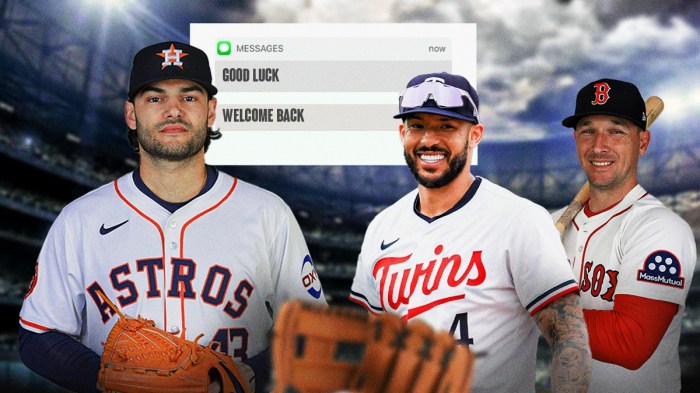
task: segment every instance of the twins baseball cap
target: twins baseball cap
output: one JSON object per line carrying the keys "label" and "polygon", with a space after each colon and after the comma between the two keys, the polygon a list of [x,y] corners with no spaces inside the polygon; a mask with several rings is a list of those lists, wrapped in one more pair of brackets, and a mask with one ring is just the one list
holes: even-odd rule
{"label": "twins baseball cap", "polygon": [[399,114],[392,117],[399,119],[415,113],[429,113],[443,115],[479,124],[479,115],[478,111],[479,99],[477,92],[464,76],[442,72],[418,75],[409,81],[406,88],[401,94],[399,100]]}
{"label": "twins baseball cap", "polygon": [[168,79],[184,79],[193,81],[202,85],[211,96],[217,94],[217,88],[212,85],[212,77],[207,56],[202,50],[187,44],[175,41],[168,41],[149,46],[140,50],[134,57],[130,77],[128,96],[129,100],[133,100],[134,96],[144,87],[151,83]]}
{"label": "twins baseball cap", "polygon": [[598,114],[615,116],[625,118],[631,121],[642,129],[646,130],[646,120],[645,102],[638,89],[634,84],[628,82],[612,79],[605,78],[589,83],[578,92],[576,101],[575,114],[566,118],[562,121],[562,125],[566,127],[575,128],[579,120],[585,116]]}

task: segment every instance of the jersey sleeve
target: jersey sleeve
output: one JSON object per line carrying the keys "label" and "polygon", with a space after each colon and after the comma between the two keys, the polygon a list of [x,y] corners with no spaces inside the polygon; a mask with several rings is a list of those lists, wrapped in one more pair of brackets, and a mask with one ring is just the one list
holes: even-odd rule
{"label": "jersey sleeve", "polygon": [[354,276],[349,296],[349,300],[362,306],[367,309],[370,313],[381,313],[384,311],[382,307],[376,282],[372,273],[373,266],[372,261],[373,259],[370,254],[368,244],[373,238],[372,234],[374,225],[370,224],[365,235],[356,266],[355,276]]}
{"label": "jersey sleeve", "polygon": [[279,307],[288,299],[299,299],[303,301],[327,304],[323,291],[322,286],[300,227],[288,205],[282,203],[277,219],[272,224],[275,229],[271,241],[271,256],[273,266],[277,267],[272,269],[273,281],[276,287],[275,292],[276,299],[275,308]]}
{"label": "jersey sleeve", "polygon": [[624,224],[619,233],[620,241],[621,264],[615,293],[632,295],[675,303],[683,305],[689,289],[697,258],[693,234],[688,224],[670,210],[662,207],[656,207],[645,209],[634,215]]}
{"label": "jersey sleeve", "polygon": [[631,370],[635,370],[639,368],[652,356],[670,325],[678,309],[678,304],[624,294],[616,296],[613,310],[597,310],[587,309],[583,310],[589,334],[589,340],[593,358],[603,362],[616,364]]}
{"label": "jersey sleeve", "polygon": [[532,205],[522,210],[520,214],[516,216],[510,224],[505,241],[509,256],[508,260],[517,294],[522,304],[528,311],[532,315],[554,300],[568,293],[578,291],[579,287],[576,282],[557,231],[548,212],[537,205]]}
{"label": "jersey sleeve", "polygon": [[69,209],[64,209],[51,226],[39,254],[36,266],[35,274],[20,311],[20,325],[29,331],[40,333],[55,330],[75,337],[80,335],[82,323],[82,311],[85,305],[84,290],[78,283],[82,282],[79,267],[80,261],[79,254],[81,247],[79,234],[80,230],[80,220],[70,214]]}

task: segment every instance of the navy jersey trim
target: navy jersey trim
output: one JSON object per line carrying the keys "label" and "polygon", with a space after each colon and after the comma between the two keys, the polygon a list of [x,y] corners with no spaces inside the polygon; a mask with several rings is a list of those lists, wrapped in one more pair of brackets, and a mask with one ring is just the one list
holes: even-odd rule
{"label": "navy jersey trim", "polygon": [[177,203],[169,202],[162,199],[152,192],[145,184],[140,176],[140,172],[138,168],[133,171],[132,178],[137,188],[143,193],[171,213],[173,213],[196,198],[204,194],[211,189],[218,178],[218,172],[215,167],[209,165],[205,165],[206,173],[207,175],[205,183],[201,191],[194,197],[188,201]]}
{"label": "navy jersey trim", "polygon": [[363,294],[350,290],[350,295],[356,298],[361,299],[362,299],[367,306],[374,310],[378,312],[384,312],[383,308],[379,307],[373,306]]}
{"label": "navy jersey trim", "polygon": [[434,217],[429,217],[420,213],[420,203],[419,196],[417,194],[414,202],[413,209],[415,214],[426,222],[431,223],[454,212],[458,210],[467,204],[473,197],[476,193],[480,185],[482,180],[480,177],[476,177],[475,179],[461,199],[451,208],[445,212],[441,214]]}
{"label": "navy jersey trim", "polygon": [[554,287],[542,294],[536,298],[526,306],[528,310],[543,299],[549,297],[552,293],[556,292],[561,288],[569,286],[573,284],[577,286],[576,281],[573,279],[566,281]]}

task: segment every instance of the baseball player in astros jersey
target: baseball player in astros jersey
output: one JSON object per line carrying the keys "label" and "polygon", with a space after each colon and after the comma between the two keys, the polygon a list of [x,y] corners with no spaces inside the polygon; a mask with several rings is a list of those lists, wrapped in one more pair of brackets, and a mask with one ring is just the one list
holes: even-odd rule
{"label": "baseball player in astros jersey", "polygon": [[[573,128],[579,161],[591,186],[590,199],[563,235],[564,246],[580,286],[585,319],[588,327],[593,358],[591,382],[591,392],[678,392],[680,388],[680,370],[678,349],[682,315],[697,257],[693,234],[687,223],[647,192],[637,181],[638,158],[646,153],[650,140],[650,133],[646,128],[645,103],[636,86],[627,82],[610,79],[603,79],[586,84],[577,94],[575,114],[562,121],[564,126]],[[553,214],[555,221],[563,213],[563,209]]]}
{"label": "baseball player in astros jersey", "polygon": [[95,391],[102,343],[118,317],[96,293],[101,289],[125,314],[153,319],[158,327],[191,340],[202,333],[201,343],[218,343],[217,349],[254,370],[258,392],[265,388],[269,374],[269,336],[276,311],[286,299],[296,298],[325,304],[322,289],[300,229],[290,209],[278,196],[205,165],[204,154],[210,140],[221,135],[211,129],[215,119],[216,99],[207,56],[203,51],[181,42],[164,42],[141,49],[134,58],[125,113],[130,143],[139,151],[140,168],[91,192],[66,206],[52,225],[39,256],[35,276],[20,313],[20,357],[29,367],[64,387],[78,391]]}
{"label": "baseball player in astros jersey", "polygon": [[365,236],[349,298],[374,313],[395,312],[408,322],[415,319],[423,320],[436,329],[448,331],[477,354],[472,388],[474,392],[534,392],[537,342],[541,331],[553,348],[552,383],[555,390],[586,391],[590,368],[590,356],[587,336],[577,295],[578,287],[568,265],[557,233],[546,210],[483,178],[473,176],[469,171],[473,150],[481,140],[484,128],[479,122],[477,93],[463,76],[445,73],[418,75],[411,80],[400,98],[400,113],[394,117],[404,120],[399,129],[408,166],[418,181],[418,189],[408,194],[382,212],[370,223]]}

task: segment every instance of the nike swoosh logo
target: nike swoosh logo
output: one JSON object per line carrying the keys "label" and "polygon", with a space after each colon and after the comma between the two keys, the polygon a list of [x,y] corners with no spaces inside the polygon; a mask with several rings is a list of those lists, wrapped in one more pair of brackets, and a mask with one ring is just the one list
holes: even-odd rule
{"label": "nike swoosh logo", "polygon": [[110,227],[106,228],[105,227],[103,223],[101,227],[100,226],[99,232],[101,235],[105,235],[111,232],[125,224],[130,220],[125,220],[125,221]]}
{"label": "nike swoosh logo", "polygon": [[381,250],[384,250],[388,248],[394,244],[400,239],[398,237],[397,239],[388,243],[384,243],[384,241],[383,239],[380,246]]}

